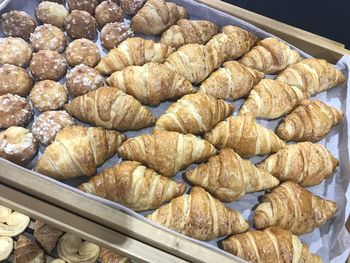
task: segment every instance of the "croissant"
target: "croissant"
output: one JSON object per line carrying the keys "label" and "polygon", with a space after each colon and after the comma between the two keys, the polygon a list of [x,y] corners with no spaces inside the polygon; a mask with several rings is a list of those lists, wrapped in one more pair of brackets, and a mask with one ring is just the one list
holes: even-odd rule
{"label": "croissant", "polygon": [[263,72],[267,74],[274,74],[284,69],[290,65],[298,62],[302,59],[298,51],[292,49],[287,45],[281,41],[275,38],[270,37],[262,40],[239,60],[239,62],[247,66],[258,70]]}
{"label": "croissant", "polygon": [[298,63],[294,64],[290,66],[278,75],[276,79],[292,86],[295,86],[299,88],[304,91],[306,91],[311,95],[322,92],[329,89],[341,84],[345,81],[344,75],[332,65],[328,63],[322,59],[305,59]]}
{"label": "croissant", "polygon": [[241,156],[247,158],[256,155],[264,155],[276,152],[285,147],[285,143],[281,140],[270,130],[258,124],[252,115],[248,113],[237,116],[233,116],[226,119],[225,121],[221,122],[209,132],[205,134],[204,138],[214,145],[216,147],[220,149],[225,148],[231,148]]}
{"label": "croissant", "polygon": [[332,107],[321,101],[316,101],[304,100],[300,102],[299,106],[288,115],[287,115],[283,121],[278,127],[276,132],[279,137],[285,140],[290,141],[290,140],[297,141],[310,141],[315,142],[320,140],[323,138],[331,131],[332,127],[338,124],[342,121],[343,116],[342,112]]}
{"label": "croissant", "polygon": [[271,227],[262,231],[256,230],[251,230],[245,233],[234,235],[223,241],[222,240],[223,249],[228,252],[245,260],[253,263],[284,262],[323,263],[320,257],[311,253],[308,246],[300,241],[298,237],[294,235],[289,231],[276,227]]}
{"label": "croissant", "polygon": [[320,184],[322,180],[328,178],[335,170],[339,163],[337,159],[323,146],[320,144],[315,144],[308,142],[289,145],[285,148],[280,150],[275,154],[271,155],[257,166],[260,170],[265,170],[275,176],[282,181],[292,181],[303,186],[311,186]]}
{"label": "croissant", "polygon": [[174,199],[168,204],[161,207],[151,214],[146,216],[147,218],[180,233],[199,240],[211,240],[215,238],[232,234],[245,232],[249,227],[248,223],[239,212],[229,208],[227,208],[218,200],[214,198],[202,188],[198,187],[192,187],[190,194],[183,195]]}
{"label": "croissant", "polygon": [[121,71],[113,73],[109,79],[107,80],[109,84],[131,95],[145,105],[157,106],[162,102],[171,99],[175,99],[187,94],[194,93],[196,92],[191,83],[179,74],[163,64],[150,62],[142,66],[130,66]]}
{"label": "croissant", "polygon": [[180,19],[188,18],[187,12],[184,8],[173,3],[162,0],[148,0],[146,3],[131,20],[131,28],[134,32],[139,33],[155,35],[159,35],[172,25],[176,23]]}
{"label": "croissant", "polygon": [[127,258],[116,253],[110,251],[104,248],[102,248],[100,258],[101,256],[101,262],[104,263],[131,263],[131,260]]}
{"label": "croissant", "polygon": [[258,170],[249,160],[244,160],[231,149],[224,149],[220,151],[219,155],[211,157],[207,163],[201,164],[196,168],[186,172],[186,177],[192,184],[201,186],[211,193],[215,197],[224,202],[231,202],[239,199],[247,193],[269,189],[278,185],[279,181],[269,173],[262,170]]}
{"label": "croissant", "polygon": [[322,199],[322,198],[313,194],[298,184],[291,182],[285,182],[263,197],[263,203],[259,204],[256,209],[254,215],[254,223],[257,229],[261,229],[271,226],[277,226],[289,230],[295,235],[299,235],[311,232],[317,227],[323,225],[326,221],[331,219],[335,215],[337,208],[336,202],[331,201]]}
{"label": "croissant", "polygon": [[210,21],[206,20],[197,20],[179,19],[176,25],[171,26],[168,30],[163,33],[161,39],[161,43],[178,48],[186,44],[196,43],[200,44],[204,44],[211,39],[214,35],[218,33],[218,27]]}
{"label": "croissant", "polygon": [[140,104],[141,103],[131,96],[114,87],[101,87],[96,90],[75,98],[69,103],[65,105],[66,111],[71,115],[84,122],[86,122],[92,125],[102,127],[108,129],[115,129],[120,131],[137,130],[151,126],[155,123],[156,119],[150,110]]}
{"label": "croissant", "polygon": [[241,98],[247,96],[251,90],[259,81],[265,77],[264,73],[258,71],[245,66],[235,61],[229,61],[224,63],[222,68],[220,68],[212,73],[207,79],[203,81],[200,87],[199,91],[220,99],[229,99],[233,100]]}
{"label": "croissant", "polygon": [[126,136],[115,131],[110,131],[99,128],[91,127],[89,128],[82,126],[71,125],[73,126],[68,126],[58,132],[54,142],[46,148],[43,154],[36,164],[36,171],[45,175],[59,179],[67,179],[82,176],[91,176],[96,174],[96,168],[102,164],[117,152],[118,147],[126,140]]}
{"label": "croissant", "polygon": [[199,134],[210,130],[219,122],[223,120],[232,114],[234,110],[234,106],[222,100],[218,100],[211,96],[201,93],[196,93],[194,94],[186,95],[170,106],[162,116],[160,116],[156,123],[156,130],[163,130],[176,131],[181,133],[185,133]]}
{"label": "croissant", "polygon": [[162,175],[170,177],[174,175],[179,171],[187,167],[191,164],[206,161],[208,158],[216,153],[216,149],[208,142],[195,136],[190,134],[184,135],[176,132],[164,131],[157,131],[152,134],[145,134],[129,139],[119,147],[118,151],[120,156],[125,159],[133,160],[137,161],[158,172]]}
{"label": "croissant", "polygon": [[260,118],[275,119],[287,114],[295,108],[301,100],[306,99],[309,97],[307,92],[302,92],[299,88],[285,84],[285,83],[269,79],[264,79],[259,82],[259,84],[253,88],[248,97],[245,101],[240,110],[240,114],[248,112],[252,113],[255,117]]}
{"label": "croissant", "polygon": [[104,75],[109,75],[115,71],[119,71],[123,69],[128,66],[135,65],[141,66],[148,62],[152,62],[163,63],[168,56],[176,50],[169,46],[160,43],[156,43],[152,40],[148,40],[138,37],[132,37],[134,38],[129,38],[122,42],[118,47],[111,50],[109,52],[105,57],[103,57],[96,67],[99,72]]}
{"label": "croissant", "polygon": [[45,263],[46,261],[44,252],[35,245],[30,239],[23,235],[20,235],[16,243],[15,247],[14,258],[14,262],[17,263]]}
{"label": "croissant", "polygon": [[44,250],[46,252],[50,254],[55,248],[60,236],[64,233],[63,232],[48,225],[38,220],[36,220],[34,227],[34,236],[36,240]]}
{"label": "croissant", "polygon": [[100,174],[94,177],[88,182],[81,185],[79,189],[85,192],[96,195],[109,200],[120,203],[136,211],[143,211],[157,208],[163,204],[178,196],[183,194],[186,188],[185,184],[174,181],[166,177],[160,175],[137,162],[131,161],[126,161],[105,170]]}

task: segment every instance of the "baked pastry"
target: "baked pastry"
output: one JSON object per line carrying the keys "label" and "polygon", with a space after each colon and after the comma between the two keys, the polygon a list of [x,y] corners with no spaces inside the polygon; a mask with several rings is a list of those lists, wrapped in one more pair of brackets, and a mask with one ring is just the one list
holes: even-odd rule
{"label": "baked pastry", "polygon": [[210,130],[218,123],[231,115],[234,110],[234,106],[225,102],[224,100],[219,100],[203,93],[192,94],[186,95],[171,105],[169,107],[164,114],[160,116],[156,123],[155,130],[161,130],[176,131],[182,133],[200,134]]}
{"label": "baked pastry", "polygon": [[339,162],[323,145],[306,142],[301,142],[303,143],[292,144],[280,150],[276,153],[270,156],[259,164],[257,166],[260,170],[265,170],[273,175],[283,182],[286,181],[292,181],[306,187],[320,184],[325,179],[332,175],[339,163]]}
{"label": "baked pastry", "polygon": [[110,251],[104,248],[101,248],[101,255],[100,253],[101,261],[103,263],[131,263],[131,261],[130,259],[113,252]]}
{"label": "baked pastry", "polygon": [[110,0],[109,0],[101,2],[96,8],[95,11],[95,18],[97,22],[97,23],[101,28],[105,25],[109,23],[118,22],[123,22],[124,20],[124,14],[122,10],[118,5],[118,4]]}
{"label": "baked pastry", "polygon": [[131,95],[145,105],[157,106],[162,102],[169,99],[174,99],[182,97],[184,95],[191,93],[195,93],[196,91],[190,83],[179,74],[171,70],[163,64],[151,62],[141,66],[129,66],[121,71],[114,72],[107,80],[109,84]]}
{"label": "baked pastry", "polygon": [[26,13],[22,11],[12,10],[8,12],[3,14],[1,18],[2,30],[5,36],[18,37],[28,40],[30,36],[30,35],[34,30],[36,26],[36,23],[34,19]]}
{"label": "baked pastry", "polygon": [[92,15],[94,14],[95,10],[99,3],[98,0],[67,0],[68,5],[69,9],[71,12],[75,10],[82,10],[87,12]]}
{"label": "baked pastry", "polygon": [[96,195],[101,197],[121,204],[136,211],[144,211],[158,208],[164,203],[169,201],[175,197],[182,195],[186,189],[185,183],[177,182],[158,174],[154,171],[143,166],[140,163],[132,161],[126,161],[105,170],[101,173],[93,177],[90,181],[79,186],[79,189],[85,192]]}
{"label": "baked pastry", "polygon": [[295,64],[290,66],[285,70],[278,75],[276,79],[277,80],[284,82],[289,85],[298,87],[303,91],[308,92],[311,96],[317,93],[322,92],[342,84],[345,80],[345,76],[331,64],[327,63],[327,61],[322,59],[305,59]]}
{"label": "baked pastry", "polygon": [[[65,0],[47,0],[48,2],[52,2],[57,3],[63,5],[65,4]],[[37,0],[38,3],[44,2],[44,0]]]}
{"label": "baked pastry", "polygon": [[74,67],[80,64],[84,64],[90,67],[95,67],[98,63],[100,60],[100,52],[98,47],[95,43],[90,40],[82,38],[83,39],[78,39],[71,42],[67,48],[65,52],[65,56],[68,63],[71,67]]}
{"label": "baked pastry", "polygon": [[37,7],[35,11],[38,21],[42,24],[50,24],[59,28],[63,28],[65,19],[69,14],[68,10],[61,4],[55,3],[51,1],[42,1]]}
{"label": "baked pastry", "polygon": [[49,24],[43,24],[45,25],[38,26],[30,36],[30,40],[32,47],[34,51],[45,50],[51,50],[56,51],[60,53],[63,52],[67,44],[67,38],[63,32],[59,28]]}
{"label": "baked pastry", "polygon": [[262,231],[256,230],[251,230],[242,234],[233,235],[227,239],[222,241],[223,249],[228,252],[245,260],[253,263],[274,262],[293,262],[316,263],[323,263],[320,257],[311,253],[308,246],[300,241],[298,237],[294,235],[289,231],[276,227],[271,227]]}
{"label": "baked pastry", "polygon": [[283,119],[282,123],[279,124],[276,131],[277,135],[282,139],[289,141],[291,140],[296,141],[309,141],[314,142],[318,141],[322,139],[331,131],[332,127],[338,125],[342,121],[343,117],[343,112],[332,107],[323,102],[319,101],[304,100],[299,103],[299,106]]}
{"label": "baked pastry", "polygon": [[265,77],[264,73],[258,71],[245,66],[235,61],[228,61],[223,64],[222,67],[215,71],[205,80],[201,83],[199,91],[207,94],[219,99],[226,99],[235,100],[247,96],[254,86],[258,84],[259,81]]}
{"label": "baked pastry", "polygon": [[187,167],[193,163],[199,163],[207,160],[208,158],[216,153],[216,149],[208,142],[195,136],[190,134],[185,135],[175,132],[163,131],[159,131],[152,134],[144,134],[130,139],[123,143],[118,150],[120,157],[125,159],[137,161],[165,176],[172,177],[179,171]]}
{"label": "baked pastry", "polygon": [[[76,39],[81,38],[94,39],[95,36],[97,31],[97,24],[95,18],[88,13],[89,12],[78,10],[73,10],[65,19],[65,28],[68,34],[71,38]],[[81,0],[77,0],[78,3]]]}
{"label": "baked pastry", "polygon": [[23,126],[27,124],[32,118],[32,113],[31,108],[29,104],[26,99],[17,95],[6,94],[1,96],[0,97],[0,129],[7,128],[13,126]]}
{"label": "baked pastry", "polygon": [[291,182],[285,182],[263,197],[262,203],[258,205],[254,213],[254,223],[256,228],[259,229],[265,228],[271,226],[277,226],[289,230],[295,235],[299,235],[311,232],[317,227],[323,225],[326,221],[331,219],[336,214],[337,206],[335,202],[323,199],[295,183]]}
{"label": "baked pastry", "polygon": [[168,56],[173,53],[175,49],[163,44],[137,37],[129,38],[122,42],[117,48],[113,49],[104,57],[101,60],[96,67],[99,72],[104,75],[109,75],[115,71],[119,71],[123,69],[128,66],[135,65],[141,66],[148,62],[152,62],[163,63]]}
{"label": "baked pastry", "polygon": [[34,235],[35,239],[40,245],[44,250],[47,253],[51,253],[56,247],[56,245],[60,237],[63,233],[62,231],[54,228],[38,220],[35,221],[34,230]]}
{"label": "baked pastry", "polygon": [[13,239],[10,237],[0,237],[0,242],[1,246],[0,253],[0,261],[3,262],[3,261],[6,262],[6,261],[10,256],[12,253],[14,245]]}
{"label": "baked pastry", "polygon": [[294,86],[290,86],[282,82],[269,79],[263,79],[253,88],[248,97],[244,102],[240,110],[240,114],[246,113],[248,112],[252,114],[257,118],[275,119],[280,117],[290,112],[297,106],[300,101],[309,97],[308,93],[303,91],[298,88]]}
{"label": "baked pastry", "polygon": [[28,65],[31,59],[32,55],[32,50],[30,45],[22,39],[20,38],[6,37],[8,38],[0,38],[0,64],[10,64],[18,66],[23,66]]}
{"label": "baked pastry", "polygon": [[33,105],[38,111],[43,112],[45,111],[61,109],[68,99],[68,92],[61,83],[50,80],[44,80],[36,83],[33,88],[30,94],[30,98]]}
{"label": "baked pastry", "polygon": [[228,117],[225,121],[221,122],[209,132],[206,133],[204,137],[216,147],[220,149],[227,148],[231,148],[241,156],[245,158],[248,158],[255,155],[264,155],[276,152],[285,147],[285,143],[274,134],[272,130],[265,128],[257,123],[251,114],[241,114],[243,115]]}
{"label": "baked pastry", "polygon": [[85,94],[90,91],[95,90],[100,87],[106,85],[103,76],[95,69],[87,66],[83,64],[81,64],[71,69],[66,78],[66,86],[70,94],[74,97],[79,96]]}
{"label": "baked pastry", "polygon": [[194,169],[186,172],[186,177],[192,184],[200,186],[205,189],[215,197],[224,202],[231,202],[239,199],[247,193],[260,191],[272,188],[279,185],[279,180],[267,172],[256,168],[249,160],[244,160],[236,153],[231,149],[222,149],[218,155],[210,157],[207,163],[201,164]]}
{"label": "baked pastry", "polygon": [[247,66],[258,70],[267,74],[274,74],[284,69],[288,66],[298,62],[302,59],[298,51],[291,49],[288,45],[281,41],[277,39],[272,37],[268,37],[258,42],[257,45],[240,59],[239,62]]}
{"label": "baked pastry", "polygon": [[174,199],[168,204],[164,205],[151,214],[146,216],[147,218],[180,233],[199,240],[211,240],[215,238],[236,233],[242,233],[249,229],[249,224],[240,213],[232,209],[226,207],[218,200],[214,198],[202,188],[198,187],[192,187],[190,194],[183,195]]}
{"label": "baked pastry", "polygon": [[96,168],[117,152],[117,149],[126,138],[126,136],[116,131],[109,131],[99,128],[92,127],[88,128],[83,126],[73,125],[66,127],[59,131],[53,143],[46,148],[43,154],[37,163],[35,171],[54,178],[63,179],[75,178],[81,176],[91,176],[96,174]]}
{"label": "baked pastry", "polygon": [[133,97],[114,87],[101,87],[96,90],[75,98],[69,103],[65,105],[65,108],[69,114],[75,117],[81,121],[86,122],[92,125],[102,127],[108,129],[115,129],[119,131],[138,130],[154,125],[156,119],[150,110],[143,106]]}
{"label": "baked pastry", "polygon": [[142,7],[146,2],[148,0],[119,0],[120,4],[121,7],[125,14],[132,16],[134,16]]}
{"label": "baked pastry", "polygon": [[0,95],[4,95],[8,93],[15,94],[21,96],[27,96],[30,92],[33,86],[33,81],[31,77],[27,71],[21,67],[13,65],[7,64],[2,65],[4,66],[0,66]]}
{"label": "baked pastry", "polygon": [[34,53],[31,61],[29,66],[32,74],[37,80],[54,80],[56,81],[62,78],[66,74],[67,68],[67,63],[64,56],[56,51],[48,50],[41,50],[36,53]]}
{"label": "baked pastry", "polygon": [[119,46],[119,44],[128,38],[133,36],[133,32],[131,31],[130,27],[124,24],[124,22],[116,22],[114,23],[109,23],[104,26],[101,31],[100,37],[101,43],[103,47],[109,50],[113,48],[115,48]]}
{"label": "baked pastry", "polygon": [[25,165],[31,161],[36,154],[38,149],[38,143],[32,133],[31,134],[27,128],[13,126],[1,132],[0,133],[0,157],[20,165]]}
{"label": "baked pastry", "polygon": [[186,44],[196,43],[200,44],[204,44],[211,39],[214,35],[218,33],[218,27],[210,21],[206,20],[195,20],[181,19],[177,21],[176,25],[173,25],[162,34],[161,39],[161,43],[178,48]]}
{"label": "baked pastry", "polygon": [[186,10],[182,7],[175,4],[171,2],[167,2],[163,0],[148,0],[146,3],[137,13],[131,20],[131,27],[134,32],[146,34],[159,35],[172,25],[176,23],[180,19],[187,18],[187,14]]}
{"label": "baked pastry", "polygon": [[20,235],[15,245],[14,260],[14,262],[19,263],[45,263],[46,261],[44,251],[42,250],[28,238],[24,235]]}
{"label": "baked pastry", "polygon": [[65,127],[70,125],[74,125],[74,119],[68,114],[64,111],[46,111],[37,117],[33,124],[32,129],[33,134],[38,141],[43,145],[47,146],[53,142],[58,132]]}
{"label": "baked pastry", "polygon": [[18,212],[13,211],[10,209],[6,207],[0,205],[0,220],[1,224],[0,231],[0,237],[14,237],[19,235],[25,231],[25,230],[28,226],[30,222],[30,218],[27,216]]}

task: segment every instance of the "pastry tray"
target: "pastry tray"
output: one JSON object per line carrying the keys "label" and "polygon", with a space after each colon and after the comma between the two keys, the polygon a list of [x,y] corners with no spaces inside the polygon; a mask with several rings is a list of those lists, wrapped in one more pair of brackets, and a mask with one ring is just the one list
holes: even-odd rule
{"label": "pastry tray", "polygon": [[[155,247],[161,250],[158,255],[162,254],[162,257],[153,258],[150,262],[172,262],[171,255],[193,262],[242,262],[242,261],[218,248],[216,243],[223,238],[207,242],[197,241],[155,224],[144,218],[144,214],[152,212],[136,213],[116,203],[79,191],[75,187],[90,178],[82,178],[61,182],[30,171],[43,151],[42,147],[39,153],[26,169],[10,163],[0,158],[0,186],[12,191],[8,186],[15,188],[18,194],[36,199],[44,200],[49,204],[56,206],[116,231],[148,246],[150,251]],[[335,155],[340,161],[340,165],[333,176],[318,186],[309,189],[314,193],[337,202],[339,209],[334,219],[312,233],[301,236],[301,240],[309,244],[312,252],[319,254],[325,262],[344,262],[350,250],[350,237],[345,227],[345,222],[350,213],[349,166],[349,143],[348,139],[350,128],[347,116],[350,116],[350,96],[347,92],[347,84],[317,95],[311,99],[319,99],[345,112],[344,122],[336,127],[332,131],[321,143]],[[340,44],[331,42],[321,37],[288,26],[219,1],[199,0],[173,0],[187,9],[191,19],[207,19],[221,26],[229,24],[239,26],[255,33],[261,38],[273,36],[267,32],[224,12],[232,13],[275,34],[318,57],[326,58],[331,62],[335,62],[344,54],[349,54]],[[240,200],[226,205],[239,211],[252,223],[252,210],[258,203],[264,191],[247,195]],[[23,10],[34,17],[35,1],[14,0],[3,12],[9,9]],[[123,243],[106,245],[105,247],[119,250],[123,254],[132,254],[131,257],[141,260],[141,256],[132,253],[127,240]],[[345,56],[336,64],[348,78],[350,65],[350,56]],[[150,108],[157,117],[161,115],[171,103],[166,102],[155,108]],[[115,156],[98,169],[99,172],[121,161]],[[258,120],[263,126],[274,129],[280,120],[270,121]],[[141,131],[127,132],[128,138],[152,131],[152,127]],[[236,113],[243,101],[234,101]],[[181,172],[176,175],[175,180],[183,180]],[[101,47],[98,38],[95,38],[104,56],[106,52]],[[255,163],[263,159],[257,157],[251,160]],[[303,57],[311,57],[307,53],[300,51]],[[86,234],[86,238],[95,239],[90,235]],[[164,251],[169,254],[167,259],[164,255]],[[44,212],[37,218],[45,217]],[[0,195],[6,192],[0,190]],[[12,199],[15,197],[8,192]],[[33,209],[34,219],[36,213]],[[129,19],[124,22],[129,23]],[[21,203],[20,199],[17,204]]]}

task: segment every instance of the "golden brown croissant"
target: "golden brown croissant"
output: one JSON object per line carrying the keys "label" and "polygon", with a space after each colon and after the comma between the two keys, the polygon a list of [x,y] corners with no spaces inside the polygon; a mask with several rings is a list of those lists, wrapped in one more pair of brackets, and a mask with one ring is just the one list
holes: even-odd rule
{"label": "golden brown croissant", "polygon": [[241,156],[245,158],[257,155],[264,155],[276,152],[286,146],[285,143],[281,140],[270,130],[258,124],[252,115],[248,113],[238,116],[232,116],[221,122],[210,131],[205,134],[205,138],[215,146],[220,149],[225,148],[231,148]]}
{"label": "golden brown croissant", "polygon": [[105,162],[105,161],[116,153],[119,146],[126,140],[126,136],[118,132],[105,130],[101,128],[79,126],[74,125],[68,126],[58,132],[54,142],[46,148],[43,154],[37,163],[36,170],[38,172],[48,176],[60,179],[67,179],[82,176],[91,176],[96,174],[96,168]]}
{"label": "golden brown croissant", "polygon": [[186,177],[192,184],[201,186],[211,193],[215,197],[224,202],[231,202],[238,199],[248,193],[269,189],[278,185],[279,181],[269,173],[262,170],[258,170],[249,160],[244,160],[236,153],[231,149],[224,149],[220,151],[219,155],[212,156],[207,163],[201,164],[194,169],[186,172]]}
{"label": "golden brown croissant", "polygon": [[102,263],[131,263],[131,260],[127,258],[116,253],[110,251],[104,248],[102,248],[101,251],[101,255],[100,255]]}
{"label": "golden brown croissant", "polygon": [[44,263],[46,262],[45,257],[43,250],[39,249],[30,239],[23,235],[20,235],[17,242],[16,241],[14,256],[14,262],[17,263]]}
{"label": "golden brown croissant", "polygon": [[122,42],[118,47],[111,50],[109,52],[105,57],[103,57],[96,67],[99,72],[104,75],[109,75],[115,71],[119,71],[123,69],[128,66],[135,65],[141,66],[148,62],[152,62],[163,63],[168,56],[175,51],[175,49],[166,45],[160,43],[156,43],[152,40],[148,40],[138,37],[132,37],[134,38],[129,38]]}
{"label": "golden brown croissant", "polygon": [[302,59],[298,51],[292,49],[287,45],[283,42],[275,38],[270,37],[262,40],[238,61],[247,66],[258,70],[263,72],[267,74],[273,74],[278,72],[284,69],[290,65],[298,62]]}
{"label": "golden brown croissant", "polygon": [[168,30],[163,33],[161,39],[161,43],[178,48],[186,44],[196,43],[200,44],[204,44],[212,38],[218,31],[218,27],[210,21],[206,20],[197,20],[179,19],[176,25],[171,26]]}
{"label": "golden brown croissant", "polygon": [[158,172],[162,175],[170,177],[174,175],[179,171],[187,167],[191,164],[206,161],[208,158],[216,153],[216,149],[208,142],[195,136],[190,134],[184,135],[176,132],[164,131],[157,131],[152,134],[143,134],[137,137],[131,138],[121,145],[118,150],[119,154],[122,158],[137,161]]}
{"label": "golden brown croissant", "polygon": [[257,166],[260,169],[267,171],[278,178],[282,181],[292,181],[303,186],[311,186],[316,185],[322,182],[322,180],[328,178],[335,170],[339,163],[337,159],[322,145],[308,142],[289,145],[285,148],[270,156]]}
{"label": "golden brown croissant", "polygon": [[45,252],[50,253],[54,250],[59,239],[59,238],[63,233],[63,232],[48,225],[38,220],[36,220],[34,228],[34,236],[36,240],[45,251]]}
{"label": "golden brown croissant", "polygon": [[248,222],[244,219],[240,213],[232,209],[226,207],[218,200],[214,198],[201,187],[192,187],[190,194],[183,195],[174,199],[168,204],[161,207],[151,214],[147,216],[147,218],[180,233],[199,240],[211,240],[218,237],[232,234],[245,232],[249,227]]}
{"label": "golden brown croissant", "polygon": [[295,235],[299,235],[313,231],[317,227],[323,225],[326,221],[331,219],[336,214],[337,206],[335,202],[323,199],[295,183],[291,182],[285,182],[263,197],[263,203],[258,205],[254,213],[254,223],[257,229],[261,229],[271,226],[277,226],[289,230]]}
{"label": "golden brown croissant", "polygon": [[229,61],[224,63],[222,68],[220,68],[212,73],[207,79],[203,81],[200,87],[199,91],[220,99],[229,99],[234,100],[243,97],[247,96],[251,90],[259,81],[265,77],[264,73],[258,71],[245,66],[235,61]]}
{"label": "golden brown croissant", "polygon": [[180,19],[187,18],[187,12],[184,8],[173,3],[162,0],[148,0],[146,3],[131,20],[131,28],[134,32],[146,34],[159,35],[172,25],[176,23]]}
{"label": "golden brown croissant", "polygon": [[224,100],[219,100],[203,93],[196,93],[194,94],[186,95],[170,106],[162,116],[160,116],[156,123],[156,130],[161,130],[176,131],[181,133],[185,133],[199,134],[210,130],[218,123],[232,114],[234,110],[234,106],[225,102]]}
{"label": "golden brown croissant", "polygon": [[103,171],[103,172],[98,175],[93,177],[90,181],[79,186],[79,189],[85,192],[96,195],[109,200],[119,203],[136,211],[143,211],[157,208],[163,204],[178,196],[183,194],[186,188],[185,184],[174,181],[158,174],[154,171],[143,166],[140,163],[132,161],[125,161],[123,162]]}
{"label": "golden brown croissant", "polygon": [[130,66],[121,71],[114,72],[108,80],[107,80],[109,84],[131,95],[141,102],[142,104],[155,106],[164,101],[170,99],[175,99],[187,94],[194,93],[196,92],[191,83],[179,74],[163,64],[150,62],[142,66]]}
{"label": "golden brown croissant", "polygon": [[307,92],[311,95],[322,92],[343,83],[345,79],[344,75],[332,65],[328,63],[322,59],[305,59],[298,63],[294,64],[290,66],[278,75],[276,79],[292,86],[296,86],[302,90]]}
{"label": "golden brown croissant", "polygon": [[332,127],[338,124],[342,121],[343,116],[342,112],[332,107],[321,101],[316,101],[304,100],[300,102],[299,106],[288,115],[287,115],[283,121],[278,127],[276,132],[279,137],[285,140],[290,141],[290,140],[297,141],[310,141],[315,142],[320,140],[323,138],[331,131]]}
{"label": "golden brown croissant", "polygon": [[226,240],[222,241],[223,249],[228,252],[245,260],[254,263],[264,263],[275,262],[288,263],[292,262],[315,263],[323,263],[320,257],[311,253],[308,246],[300,241],[298,237],[294,235],[289,231],[276,227],[271,227],[262,231],[256,230],[251,230],[242,234],[233,235]]}
{"label": "golden brown croissant", "polygon": [[137,130],[151,126],[155,123],[156,119],[150,110],[143,106],[141,104],[138,100],[118,89],[114,87],[101,87],[96,90],[75,98],[69,103],[65,105],[65,108],[68,113],[81,121],[86,122],[92,125],[109,129],[115,129],[120,131]]}
{"label": "golden brown croissant", "polygon": [[307,92],[303,92],[298,87],[290,86],[282,82],[277,81],[270,79],[264,79],[259,82],[259,84],[253,88],[248,97],[245,101],[240,110],[240,114],[248,112],[252,113],[255,117],[259,118],[263,118],[272,119],[278,118],[290,112],[297,106],[300,101],[309,97]]}

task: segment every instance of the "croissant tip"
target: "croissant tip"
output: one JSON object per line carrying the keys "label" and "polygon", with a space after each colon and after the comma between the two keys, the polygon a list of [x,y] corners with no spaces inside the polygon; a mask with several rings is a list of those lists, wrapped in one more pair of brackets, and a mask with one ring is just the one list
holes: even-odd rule
{"label": "croissant tip", "polygon": [[287,141],[292,140],[293,134],[293,127],[287,123],[286,122],[282,122],[277,128],[276,133],[280,139],[285,140]]}
{"label": "croissant tip", "polygon": [[254,222],[255,227],[258,229],[262,229],[266,228],[270,226],[269,221],[269,219],[265,213],[261,211],[255,211],[253,220]]}

